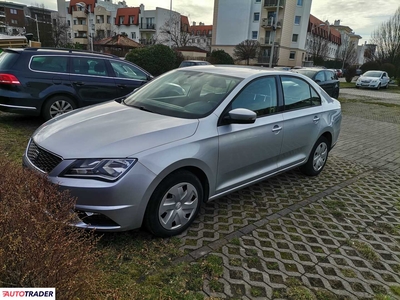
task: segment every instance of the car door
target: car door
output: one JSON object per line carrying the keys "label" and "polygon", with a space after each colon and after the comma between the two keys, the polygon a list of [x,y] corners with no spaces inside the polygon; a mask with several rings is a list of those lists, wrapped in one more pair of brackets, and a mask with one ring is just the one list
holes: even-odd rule
{"label": "car door", "polygon": [[222,192],[228,190],[233,187],[253,180],[275,171],[277,167],[277,160],[280,153],[283,134],[283,118],[279,108],[276,78],[274,75],[260,78],[254,80],[244,87],[227,107],[221,118],[224,118],[230,110],[238,108],[244,108],[249,109],[257,113],[257,118],[253,124],[227,124],[221,123],[218,128],[219,142],[219,153],[217,181],[217,192]]}
{"label": "car door", "polygon": [[130,93],[135,89],[147,82],[150,78],[149,74],[148,74],[136,66],[132,64],[118,60],[110,60],[111,69],[114,74],[114,81],[116,85],[118,92],[118,96],[121,97],[126,95]]}
{"label": "car door", "polygon": [[326,92],[332,97],[337,97],[339,94],[339,80],[338,80],[336,75],[333,71],[327,70],[324,71],[325,75],[325,80],[326,78],[325,84],[326,88],[325,89],[326,91],[329,90],[329,92]]}
{"label": "car door", "polygon": [[281,76],[281,81],[283,93],[284,105],[283,117],[285,130],[283,136],[281,153],[279,159],[278,165],[280,169],[284,169],[300,163],[307,159],[314,144],[317,140],[321,131],[320,124],[321,112],[322,114],[321,98],[311,85],[303,79],[292,76]]}
{"label": "car door", "polygon": [[387,86],[389,82],[389,78],[387,73],[386,72],[382,72],[384,73],[381,76],[381,86],[385,87]]}
{"label": "car door", "polygon": [[117,90],[114,79],[108,72],[105,59],[88,57],[72,56],[71,61],[70,80],[80,103],[80,106],[90,105],[117,98]]}
{"label": "car door", "polygon": [[322,71],[318,71],[314,76],[313,80],[319,84],[330,96],[332,92],[332,91],[330,87],[329,83],[326,78],[325,73],[325,71],[321,70]]}

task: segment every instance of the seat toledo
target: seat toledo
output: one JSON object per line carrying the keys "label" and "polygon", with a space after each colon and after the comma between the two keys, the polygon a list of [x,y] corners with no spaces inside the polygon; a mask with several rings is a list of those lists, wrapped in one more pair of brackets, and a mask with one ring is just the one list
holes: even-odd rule
{"label": "seat toledo", "polygon": [[112,101],[81,109],[57,117],[44,124],[32,135],[23,158],[24,165],[40,173],[46,174],[50,180],[77,197],[75,226],[106,231],[120,231],[138,228],[144,226],[155,235],[164,237],[179,234],[190,226],[203,203],[290,169],[298,167],[307,175],[316,176],[322,171],[327,161],[328,153],[337,142],[340,130],[341,118],[340,103],[326,94],[315,82],[301,74],[255,68],[207,66],[198,66],[173,70],[159,77],[140,88],[121,102]]}

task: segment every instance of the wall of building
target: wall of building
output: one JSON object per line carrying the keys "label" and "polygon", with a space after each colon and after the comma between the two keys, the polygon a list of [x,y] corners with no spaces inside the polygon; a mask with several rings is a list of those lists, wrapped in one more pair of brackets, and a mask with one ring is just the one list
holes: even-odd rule
{"label": "wall of building", "polygon": [[218,18],[215,37],[215,42],[212,48],[221,46],[236,45],[249,38],[250,20],[253,22],[251,18],[252,7],[254,3],[254,0],[216,0],[215,2],[219,7],[216,18]]}

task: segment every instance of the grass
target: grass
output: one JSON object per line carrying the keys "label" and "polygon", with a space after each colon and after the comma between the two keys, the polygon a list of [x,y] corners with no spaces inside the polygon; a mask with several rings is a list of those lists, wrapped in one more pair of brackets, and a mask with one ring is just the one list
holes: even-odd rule
{"label": "grass", "polygon": [[353,248],[363,257],[368,260],[372,262],[375,262],[379,260],[379,258],[375,251],[367,244],[363,242],[359,241],[357,241],[347,240],[347,245]]}

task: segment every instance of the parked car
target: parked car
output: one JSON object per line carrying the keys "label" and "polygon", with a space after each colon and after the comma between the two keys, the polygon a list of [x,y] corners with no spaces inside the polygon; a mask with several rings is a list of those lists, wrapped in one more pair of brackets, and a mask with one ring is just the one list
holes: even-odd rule
{"label": "parked car", "polygon": [[336,69],[336,74],[338,78],[342,78],[343,77],[343,73],[342,69]]}
{"label": "parked car", "polygon": [[43,116],[47,120],[77,108],[106,101],[129,94],[135,89],[152,79],[150,74],[136,65],[115,56],[84,51],[40,48],[27,48],[23,49],[6,49],[0,55],[0,110],[10,112],[39,116]]}
{"label": "parked car", "polygon": [[338,98],[340,89],[339,86],[339,81],[337,77],[333,71],[328,69],[305,68],[301,68],[303,69],[292,70],[298,73],[302,74],[312,79],[326,91],[330,96],[334,98]]}
{"label": "parked car", "polygon": [[357,79],[356,84],[356,88],[364,87],[367,88],[372,88],[376,89],[385,88],[387,89],[390,81],[390,79],[387,73],[388,72],[380,71],[367,71]]}
{"label": "parked car", "polygon": [[325,93],[317,84],[307,77],[292,72],[230,66],[198,66],[173,70],[156,78],[129,96],[122,102],[111,101],[56,117],[44,124],[32,135],[23,158],[24,165],[42,174],[46,174],[50,180],[77,197],[76,210],[77,220],[75,226],[106,231],[119,231],[138,228],[143,225],[156,236],[171,236],[183,232],[194,220],[202,203],[216,199],[229,193],[287,170],[298,167],[307,175],[316,176],[323,170],[330,151],[338,139],[341,121],[340,103]]}
{"label": "parked car", "polygon": [[179,68],[191,66],[202,65],[211,65],[210,63],[206,61],[196,60],[184,60],[184,62],[183,60],[179,66]]}

